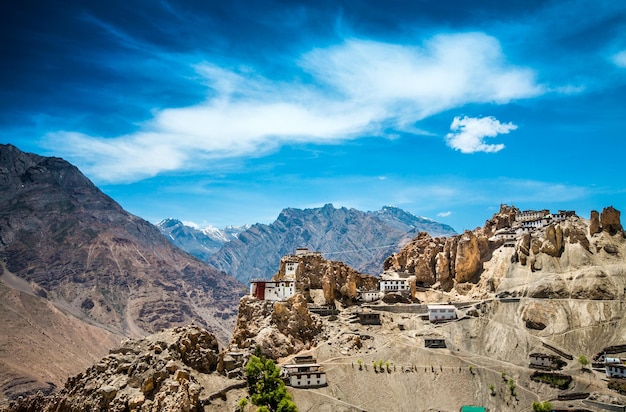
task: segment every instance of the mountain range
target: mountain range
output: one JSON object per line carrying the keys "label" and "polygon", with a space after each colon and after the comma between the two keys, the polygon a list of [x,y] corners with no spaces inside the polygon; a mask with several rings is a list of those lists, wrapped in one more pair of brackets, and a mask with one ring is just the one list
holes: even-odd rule
{"label": "mountain range", "polygon": [[[0,387],[19,393],[13,382],[21,380],[30,389],[62,383],[67,374],[94,360],[123,337],[139,337],[163,328],[194,323],[210,330],[222,341],[227,341],[233,328],[239,299],[244,290],[244,286],[228,275],[217,270],[168,242],[154,225],[123,210],[121,206],[95,186],[74,166],[62,159],[25,153],[11,145],[0,145],[0,291],[3,297],[3,332],[0,336]],[[48,345],[55,348],[55,353],[66,354],[65,361],[48,368],[33,368],[28,365],[46,365],[49,358]]]}
{"label": "mountain range", "polygon": [[209,253],[217,242],[215,237],[174,220],[165,220],[158,225],[161,231],[177,245],[219,269],[232,275],[242,282],[246,282],[253,278],[270,278],[276,271],[282,256],[294,253],[295,249],[301,247],[320,252],[331,259],[342,261],[362,272],[376,274],[382,272],[384,259],[391,254],[398,251],[403,244],[413,238],[421,230],[433,236],[449,236],[457,233],[450,226],[425,218],[415,216],[399,208],[387,206],[378,211],[362,211],[344,207],[336,208],[330,203],[322,207],[305,209],[285,208],[274,222],[268,225],[257,223],[241,231],[235,238],[223,243],[219,250]]}
{"label": "mountain range", "polygon": [[169,218],[163,220],[156,225],[159,230],[175,245],[202,260],[206,261],[226,243],[237,239],[240,233],[250,228],[250,225],[236,226],[228,226],[222,230],[212,226],[201,228],[186,224],[177,219]]}

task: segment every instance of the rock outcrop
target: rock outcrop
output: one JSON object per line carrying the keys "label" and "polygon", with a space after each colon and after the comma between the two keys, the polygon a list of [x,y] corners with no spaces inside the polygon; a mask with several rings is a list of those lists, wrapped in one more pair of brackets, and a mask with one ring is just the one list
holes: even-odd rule
{"label": "rock outcrop", "polygon": [[[589,222],[584,221],[571,212],[561,212],[553,218],[547,210],[533,212],[536,220],[527,225],[522,224],[524,215],[519,209],[503,205],[499,211],[480,228],[447,238],[433,238],[422,232],[398,252],[386,258],[384,267],[386,271],[401,272],[415,277],[416,286],[431,287],[445,291],[457,290],[460,294],[466,294],[475,287],[485,293],[497,289],[500,280],[488,275],[488,280],[482,280],[486,265],[491,261],[494,252],[503,246],[508,235],[507,249],[514,251],[510,256],[511,264],[523,266],[532,272],[541,271],[549,273],[556,270],[561,271],[590,264],[592,254],[602,252],[619,258],[621,250],[612,236],[624,233],[620,220],[620,212],[611,207],[605,208],[601,214],[593,211]],[[532,296],[541,297],[585,296],[590,299],[611,295],[613,288],[608,284],[593,292],[591,286],[583,283],[576,288],[564,287],[557,282],[538,286],[529,292]],[[513,270],[502,264],[502,270]],[[413,286],[410,293],[416,298]]]}
{"label": "rock outcrop", "polygon": [[301,294],[297,294],[285,302],[275,302],[260,300],[250,296],[246,296],[241,299],[239,309],[239,315],[231,343],[237,344],[239,348],[246,348],[255,349],[259,347],[263,354],[273,359],[284,357],[310,347],[316,343],[316,338],[322,329],[322,322],[312,316],[308,309],[306,300]]}
{"label": "rock outcrop", "polygon": [[203,411],[203,400],[206,396],[199,381],[199,375],[213,372],[216,368],[218,357],[218,347],[216,338],[204,329],[193,326],[165,330],[140,340],[128,340],[83,373],[68,379],[64,388],[55,394],[47,396],[41,394],[10,403],[8,411],[34,412],[115,411],[169,412],[182,412]]}
{"label": "rock outcrop", "polygon": [[324,259],[320,253],[312,252],[307,254],[285,256],[281,259],[279,269],[273,278],[277,280],[285,279],[285,267],[288,262],[297,264],[296,277],[296,290],[304,295],[307,301],[311,302],[310,291],[322,288],[326,305],[334,305],[336,300],[348,305],[353,304],[359,290],[372,290],[378,288],[378,278],[370,275],[363,274],[342,262]]}
{"label": "rock outcrop", "polygon": [[467,231],[458,239],[456,258],[454,267],[455,269],[455,279],[457,283],[464,283],[473,280],[476,276],[480,274],[482,267],[481,255],[477,236],[473,232]]}
{"label": "rock outcrop", "polygon": [[601,232],[601,228],[599,214],[596,210],[592,210],[590,214],[590,219],[589,232],[590,236]]}
{"label": "rock outcrop", "polygon": [[600,216],[600,225],[602,230],[610,234],[610,235],[614,235],[618,233],[623,235],[623,228],[621,224],[620,217],[620,212],[611,206],[604,208]]}

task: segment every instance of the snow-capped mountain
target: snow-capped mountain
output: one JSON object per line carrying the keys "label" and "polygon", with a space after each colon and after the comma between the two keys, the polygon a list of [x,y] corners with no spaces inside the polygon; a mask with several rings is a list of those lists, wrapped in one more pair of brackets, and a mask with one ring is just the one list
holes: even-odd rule
{"label": "snow-capped mountain", "polygon": [[175,245],[193,255],[205,261],[222,247],[226,243],[237,239],[240,233],[248,229],[251,225],[233,226],[228,226],[223,229],[219,229],[213,226],[209,226],[202,228],[190,224],[186,224],[179,220],[170,218],[163,220],[156,225],[163,234]]}

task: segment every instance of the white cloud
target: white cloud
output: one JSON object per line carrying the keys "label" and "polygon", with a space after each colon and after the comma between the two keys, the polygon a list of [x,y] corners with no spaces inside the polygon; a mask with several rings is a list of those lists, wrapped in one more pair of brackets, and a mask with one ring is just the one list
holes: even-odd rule
{"label": "white cloud", "polygon": [[[515,99],[530,98],[546,91],[536,83],[533,70],[508,64],[497,40],[480,32],[437,36],[419,45],[401,45],[356,39],[348,40],[339,45],[310,51],[299,60],[300,69],[311,77],[311,83],[275,81],[261,76],[248,68],[238,71],[229,70],[207,63],[195,67],[210,90],[206,101],[194,106],[156,110],[153,118],[132,134],[107,138],[91,136],[75,132],[57,132],[48,136],[50,146],[68,148],[62,155],[75,163],[91,177],[104,182],[129,182],[180,169],[207,168],[217,159],[262,155],[285,143],[339,142],[364,136],[394,135],[394,131],[420,133],[415,123],[431,115],[470,103],[490,103],[503,104]],[[470,150],[493,151],[501,145],[471,145]],[[467,132],[451,140],[458,143],[467,138]]]}
{"label": "white cloud", "polygon": [[518,129],[513,123],[501,123],[492,116],[479,118],[461,117],[454,118],[450,128],[452,132],[446,135],[446,139],[447,143],[450,147],[463,153],[486,152],[497,152],[505,148],[504,144],[486,144],[483,140],[487,137],[495,137],[501,134],[507,134],[512,130]]}
{"label": "white cloud", "polygon": [[623,50],[613,55],[612,58],[613,63],[619,67],[624,68],[626,68],[626,50]]}
{"label": "white cloud", "polygon": [[439,217],[444,217],[442,218],[449,217],[452,213],[451,211],[447,211],[445,212],[441,212],[437,213],[438,218]]}
{"label": "white cloud", "polygon": [[196,229],[200,229],[200,226],[196,223],[192,221],[188,221],[184,220],[182,221],[183,225]]}

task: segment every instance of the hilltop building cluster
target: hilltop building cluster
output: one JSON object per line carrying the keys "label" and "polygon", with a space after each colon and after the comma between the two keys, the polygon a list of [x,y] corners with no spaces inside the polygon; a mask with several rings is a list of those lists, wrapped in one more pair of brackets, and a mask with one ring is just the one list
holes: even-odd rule
{"label": "hilltop building cluster", "polygon": [[[294,296],[296,292],[297,273],[300,263],[294,259],[289,259],[311,254],[319,254],[319,252],[312,252],[305,248],[298,248],[295,254],[287,257],[284,266],[284,276],[277,280],[254,279],[250,283],[250,295],[260,300],[273,301],[285,301]],[[379,300],[388,293],[408,294],[410,287],[409,277],[404,274],[390,273],[383,273],[378,281],[378,289],[368,290],[358,290],[357,300],[364,302],[373,302]],[[450,304],[446,305],[427,305],[428,320],[432,322],[439,322],[457,319],[455,306]],[[360,324],[380,324],[379,314],[365,313],[359,313],[358,318]]]}
{"label": "hilltop building cluster", "polygon": [[[520,211],[512,206],[510,209],[515,213],[509,213],[510,225],[504,228],[498,229],[489,240],[492,241],[504,241],[503,246],[508,247],[514,247],[517,239],[522,235],[533,232],[548,226],[548,225],[562,221],[570,217],[576,216],[575,211],[560,210],[556,213],[551,213],[549,209],[539,210],[530,210]],[[508,209],[509,207],[503,204],[500,208],[501,212]]]}

